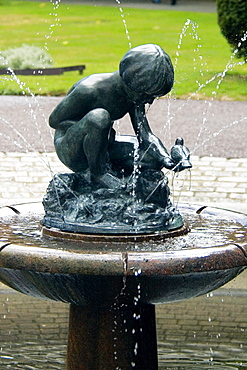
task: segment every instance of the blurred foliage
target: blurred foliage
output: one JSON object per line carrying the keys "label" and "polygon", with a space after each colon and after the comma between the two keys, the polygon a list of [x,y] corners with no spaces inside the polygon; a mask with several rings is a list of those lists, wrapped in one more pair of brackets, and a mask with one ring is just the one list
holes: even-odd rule
{"label": "blurred foliage", "polygon": [[53,63],[51,56],[47,51],[42,48],[32,45],[28,45],[24,44],[20,47],[9,48],[4,51],[0,51],[0,68],[6,68],[10,67],[12,69],[24,69],[41,68],[52,67]]}
{"label": "blurred foliage", "polygon": [[222,33],[230,44],[232,49],[239,58],[243,58],[247,60],[247,0],[217,0],[218,18],[218,22]]}

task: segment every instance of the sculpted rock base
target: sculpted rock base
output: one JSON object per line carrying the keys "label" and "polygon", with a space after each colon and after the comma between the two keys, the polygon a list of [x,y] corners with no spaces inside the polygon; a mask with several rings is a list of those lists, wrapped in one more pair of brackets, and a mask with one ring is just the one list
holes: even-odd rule
{"label": "sculpted rock base", "polygon": [[184,224],[182,218],[169,199],[169,188],[167,184],[167,179],[161,171],[153,170],[149,169],[141,172],[133,182],[133,176],[123,179],[120,186],[116,189],[106,189],[92,183],[88,172],[63,174],[55,175],[48,187],[47,192],[43,200],[43,204],[45,211],[45,216],[43,220],[43,225],[47,227],[54,227],[64,231],[84,233],[109,234],[138,234],[142,233],[147,234],[167,230],[172,230],[180,227]]}

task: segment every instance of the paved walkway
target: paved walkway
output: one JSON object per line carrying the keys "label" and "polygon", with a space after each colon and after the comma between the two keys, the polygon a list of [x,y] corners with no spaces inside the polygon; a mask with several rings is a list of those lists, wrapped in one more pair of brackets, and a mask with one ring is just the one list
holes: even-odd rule
{"label": "paved walkway", "polygon": [[[175,203],[180,201],[197,203],[201,205],[214,205],[247,213],[247,158],[228,159],[222,158],[192,156],[193,169],[190,174],[186,172],[181,174],[173,180],[171,172],[170,177],[170,182]],[[67,168],[58,160],[55,153],[8,153],[0,152],[0,177],[1,181],[0,196],[0,206],[33,201],[41,201],[53,174],[59,172],[68,172]]]}
{"label": "paved walkway", "polygon": [[[93,6],[115,6],[123,8],[133,8],[154,9],[164,11],[168,10],[171,11],[180,11],[197,12],[212,13],[216,13],[217,9],[215,0],[176,0],[176,5],[171,5],[170,0],[163,0],[159,3],[155,3],[151,0],[62,0],[62,3],[73,4],[81,4]],[[44,2],[49,2],[49,0],[44,0]],[[33,1],[41,1],[39,0],[30,0]]]}
{"label": "paved walkway", "polygon": [[[243,295],[231,296],[221,290],[220,294],[210,295],[188,300],[183,302],[156,306],[157,333],[159,356],[159,370],[172,369],[190,370],[195,369],[210,369],[214,364],[219,369],[246,369],[247,363],[247,320],[246,309],[247,297]],[[5,290],[0,293],[0,370],[10,369],[22,369],[65,370],[65,365],[69,311],[69,305],[62,303],[40,300]],[[242,366],[238,366],[241,362]]]}
{"label": "paved walkway", "polygon": [[180,11],[197,12],[216,13],[216,1],[212,0],[177,0],[175,5],[171,5],[170,0],[163,0],[159,3],[154,3],[150,0],[90,0],[92,1],[84,0],[63,0],[63,2],[72,3],[82,3],[86,5],[103,6],[119,6],[123,8],[127,7],[132,8],[156,9],[159,10]]}

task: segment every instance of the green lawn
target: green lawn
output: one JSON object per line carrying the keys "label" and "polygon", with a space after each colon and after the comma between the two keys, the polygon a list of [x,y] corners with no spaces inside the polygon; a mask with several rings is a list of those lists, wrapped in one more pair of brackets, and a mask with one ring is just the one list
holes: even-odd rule
{"label": "green lawn", "polygon": [[[63,0],[58,7],[49,2],[41,3],[37,2],[0,0],[0,30],[1,50],[22,45],[23,43],[47,48],[54,61],[54,66],[67,66],[79,64],[86,64],[86,70],[84,76],[94,73],[112,71],[117,70],[119,61],[129,47],[129,42],[134,46],[145,43],[156,43],[162,46],[170,56],[175,66],[175,82],[173,93],[175,97],[185,97],[194,92],[196,98],[215,97],[219,99],[240,100],[247,100],[247,64],[235,65],[242,61],[231,57],[230,47],[218,29],[217,14],[123,8],[124,15],[130,37],[130,42],[126,35],[123,18],[118,7],[107,7],[63,4]],[[77,72],[70,72],[60,76],[49,76],[27,77],[19,76],[19,84],[6,76],[0,76],[0,94],[20,94],[29,90],[34,94],[55,95],[65,94],[73,83],[77,81],[80,77]],[[221,75],[230,61],[231,66],[227,71],[226,75],[222,80]],[[180,37],[183,27],[187,29],[180,44]],[[206,82],[214,78],[211,83]]]}

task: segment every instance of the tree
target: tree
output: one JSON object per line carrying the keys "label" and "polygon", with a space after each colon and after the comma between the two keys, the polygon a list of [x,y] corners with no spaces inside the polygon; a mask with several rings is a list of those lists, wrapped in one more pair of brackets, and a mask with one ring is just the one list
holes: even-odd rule
{"label": "tree", "polygon": [[237,57],[244,58],[247,62],[247,0],[217,0],[218,18],[218,23],[220,27],[222,33],[235,52]]}

